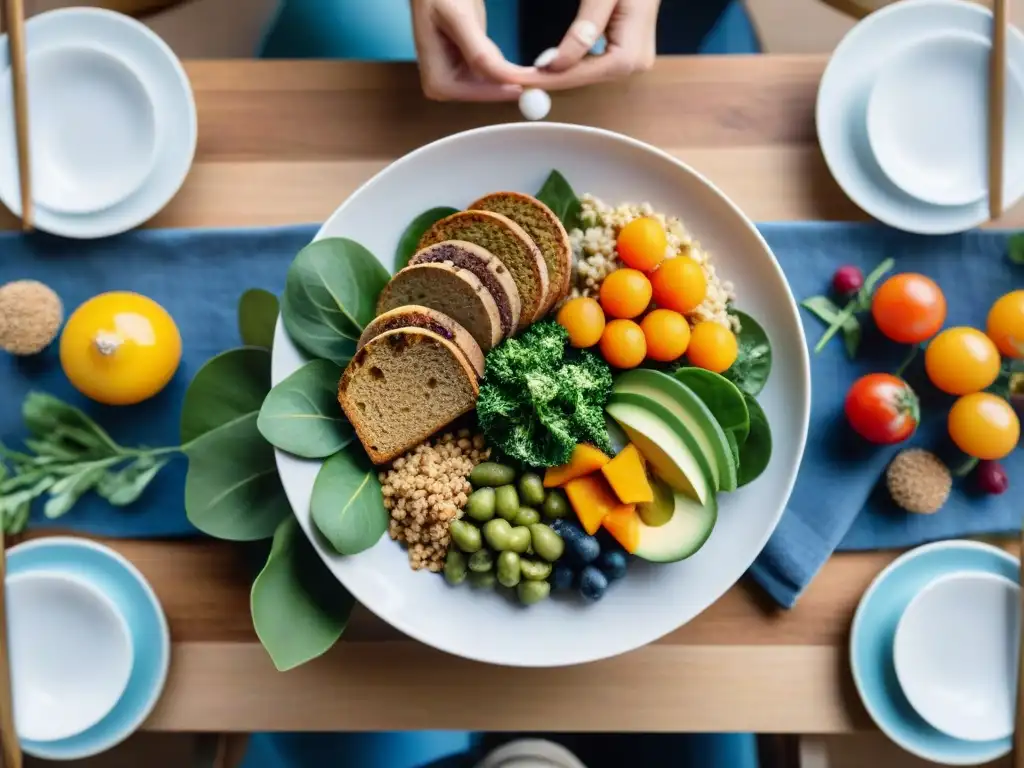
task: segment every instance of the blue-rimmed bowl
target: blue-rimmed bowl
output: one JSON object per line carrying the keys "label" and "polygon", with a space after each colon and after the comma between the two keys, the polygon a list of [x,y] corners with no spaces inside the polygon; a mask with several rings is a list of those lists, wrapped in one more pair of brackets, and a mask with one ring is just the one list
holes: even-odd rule
{"label": "blue-rimmed bowl", "polygon": [[33,540],[13,547],[7,554],[7,570],[10,575],[40,571],[62,573],[86,581],[104,593],[115,605],[128,624],[134,655],[134,662],[128,683],[119,701],[103,719],[83,732],[61,740],[44,742],[21,740],[22,750],[30,755],[47,760],[69,760],[85,758],[108,750],[131,735],[151,713],[164,687],[170,661],[170,636],[167,622],[157,597],[141,573],[126,559],[109,548],[89,540],[66,537],[54,537]]}
{"label": "blue-rimmed bowl", "polygon": [[1018,582],[1020,565],[1018,560],[998,548],[978,542],[954,540],[929,544],[905,553],[879,574],[864,594],[853,620],[850,643],[851,668],[856,687],[866,709],[878,727],[894,742],[907,751],[923,759],[946,765],[976,765],[995,760],[1010,753],[1013,738],[971,742],[957,739],[933,728],[913,708],[900,687],[894,665],[894,640],[897,626],[904,611],[915,596],[935,579],[955,572],[972,571],[993,574]]}

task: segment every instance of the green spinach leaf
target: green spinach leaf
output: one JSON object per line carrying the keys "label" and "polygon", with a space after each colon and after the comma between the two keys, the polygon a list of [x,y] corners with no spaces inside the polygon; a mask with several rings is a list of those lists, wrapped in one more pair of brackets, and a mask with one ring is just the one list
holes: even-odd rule
{"label": "green spinach leaf", "polygon": [[416,253],[419,241],[431,226],[442,219],[460,211],[456,208],[443,206],[429,209],[415,218],[406,228],[401,236],[396,250],[394,271],[397,272],[406,266],[412,256]]}
{"label": "green spinach leaf", "polygon": [[745,393],[753,397],[760,393],[769,379],[772,363],[772,349],[767,334],[759,323],[747,314],[739,311],[732,312],[740,320],[741,328],[737,338],[739,349],[737,359],[723,375]]}
{"label": "green spinach leaf", "polygon": [[278,671],[287,671],[318,657],[331,648],[342,635],[355,602],[351,596],[337,581],[320,559],[293,515],[289,515],[279,525],[274,535],[272,548],[265,565],[253,583],[249,599],[254,629]]}
{"label": "green spinach leaf", "polygon": [[537,199],[546,204],[558,217],[567,230],[580,228],[580,219],[581,203],[576,193],[562,174],[556,170],[552,171],[537,194]]}
{"label": "green spinach leaf", "polygon": [[285,327],[294,342],[312,356],[330,360],[341,366],[345,366],[356,350],[356,343],[363,329],[375,316],[378,295],[390,278],[389,273],[367,249],[354,241],[344,238],[329,238],[312,242],[296,256],[289,269],[282,301],[282,316]]}
{"label": "green spinach leaf", "polygon": [[703,369],[691,367],[678,369],[673,376],[689,388],[706,405],[727,435],[731,434],[736,445],[742,445],[746,440],[749,433],[750,423],[749,413],[743,394],[735,384],[719,374]]}
{"label": "green spinach leaf", "polygon": [[746,402],[750,416],[750,432],[746,441],[739,449],[738,488],[746,485],[758,478],[768,466],[772,452],[772,439],[770,427],[766,415],[761,407],[753,397],[745,395]]}
{"label": "green spinach leaf", "polygon": [[252,412],[208,431],[184,447],[189,463],[185,486],[185,508],[188,519],[200,530],[216,538],[239,541],[259,540],[270,537],[283,519],[291,513],[277,470],[273,449],[260,435],[257,426],[258,413]]}
{"label": "green spinach leaf", "polygon": [[339,554],[348,555],[356,554],[373,546],[385,532],[388,526],[388,514],[383,504],[383,498],[376,470],[361,449],[352,448],[335,454],[323,464],[314,483],[311,500],[311,515],[315,525]]}
{"label": "green spinach leaf", "polygon": [[337,397],[338,383],[343,369],[328,360],[314,360],[301,367],[271,390],[262,405],[257,423],[260,432],[267,441],[279,449],[303,458],[326,458],[347,446],[354,438],[354,431],[342,412]]}
{"label": "green spinach leaf", "polygon": [[181,443],[186,445],[212,430],[247,414],[259,411],[270,387],[271,354],[267,349],[255,347],[243,347],[224,352],[207,361],[195,375],[189,385],[184,398],[181,421]]}
{"label": "green spinach leaf", "polygon": [[1024,232],[1014,234],[1009,238],[1008,245],[1008,253],[1011,263],[1024,265]]}
{"label": "green spinach leaf", "polygon": [[244,345],[271,349],[275,332],[279,309],[278,299],[271,292],[261,289],[250,289],[243,294],[239,302],[238,311],[238,323],[240,336]]}

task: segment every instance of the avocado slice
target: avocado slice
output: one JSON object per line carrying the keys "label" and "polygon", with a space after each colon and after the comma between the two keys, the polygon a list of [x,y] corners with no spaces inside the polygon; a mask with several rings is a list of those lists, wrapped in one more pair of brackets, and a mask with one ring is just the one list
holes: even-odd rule
{"label": "avocado slice", "polygon": [[735,384],[721,375],[708,370],[694,367],[685,367],[677,370],[673,375],[675,379],[690,388],[703,402],[728,436],[732,433],[737,446],[741,445],[746,441],[750,427],[750,418],[743,394]]}
{"label": "avocado slice", "polygon": [[648,398],[633,394],[613,392],[606,407],[606,412],[621,425],[628,436],[653,469],[677,492],[687,494],[704,504],[715,492],[712,484],[709,463],[690,433],[681,427],[668,411],[658,403]]}
{"label": "avocado slice", "polygon": [[733,491],[737,488],[737,464],[724,430],[701,399],[687,386],[669,375],[649,369],[636,369],[622,374],[617,378],[613,387],[613,393],[632,394],[650,399],[664,407],[679,423],[681,429],[690,433],[710,465],[711,477],[715,490]]}
{"label": "avocado slice", "polygon": [[676,562],[694,555],[709,539],[717,520],[717,503],[714,494],[709,494],[707,502],[702,504],[684,493],[675,493],[673,497],[674,505],[669,519],[664,524],[654,527],[647,525],[641,516],[638,543],[634,555],[649,562],[664,563]]}

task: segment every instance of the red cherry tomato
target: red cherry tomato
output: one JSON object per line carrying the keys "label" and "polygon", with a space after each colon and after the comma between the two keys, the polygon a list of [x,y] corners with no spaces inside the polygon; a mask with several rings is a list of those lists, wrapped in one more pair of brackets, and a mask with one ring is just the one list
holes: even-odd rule
{"label": "red cherry tomato", "polygon": [[917,396],[906,382],[896,376],[878,373],[866,375],[855,382],[850,389],[845,400],[845,414],[852,428],[860,435],[872,443],[889,444],[901,442],[913,434],[919,422],[919,404]]}
{"label": "red cherry tomato", "polygon": [[886,337],[899,343],[909,344],[920,343],[934,336],[941,328],[946,316],[947,305],[944,295],[936,283],[926,276],[914,273],[901,273],[891,277],[875,290],[871,310],[877,326]]}

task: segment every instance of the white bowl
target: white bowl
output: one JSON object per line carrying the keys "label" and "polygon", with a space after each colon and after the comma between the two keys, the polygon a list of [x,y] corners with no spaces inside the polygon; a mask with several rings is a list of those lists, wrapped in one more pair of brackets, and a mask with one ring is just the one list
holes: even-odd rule
{"label": "white bowl", "polygon": [[[34,198],[39,206],[61,213],[82,214],[106,209],[124,200],[137,190],[151,173],[156,158],[157,128],[153,103],[142,81],[122,59],[101,48],[81,43],[32,50],[27,58],[30,140]],[[7,91],[0,98],[11,98]]]}
{"label": "white bowl", "polygon": [[989,741],[1005,738],[1013,734],[1019,645],[1020,585],[1001,576],[978,571],[963,571],[938,578],[927,585],[908,605],[897,626],[894,645],[895,670],[901,687],[914,709],[933,727],[955,738],[970,741]]}
{"label": "white bowl", "polygon": [[[410,570],[406,552],[386,535],[370,550],[346,558],[331,551],[314,529],[309,510],[312,486],[322,463],[276,454],[284,489],[299,522],[328,567],[360,603],[413,638],[453,654],[489,663],[541,667],[583,663],[636,649],[680,627],[711,605],[745,573],[777,525],[794,484],[806,437],[810,400],[809,361],[801,319],[783,273],[757,228],[711,182],[671,155],[628,137],[595,128],[546,122],[520,122],[471,130],[436,141],[394,162],[347,198],[315,237],[347,237],[362,243],[393,272],[396,246],[407,223],[427,209],[442,205],[464,207],[488,192],[507,189],[535,194],[553,169],[561,171],[578,194],[591,193],[610,203],[649,201],[655,209],[679,216],[711,256],[720,276],[737,284],[737,306],[760,320],[773,344],[773,374],[758,399],[771,425],[774,452],[766,472],[751,485],[719,497],[718,525],[703,548],[693,558],[670,565],[631,564],[630,573],[594,605],[552,598],[527,610],[490,592],[451,588],[438,576]],[[303,364],[303,358],[279,322],[273,346],[272,380],[275,385]]]}
{"label": "white bowl", "polygon": [[37,571],[8,576],[6,584],[7,612],[16,728],[20,738],[35,741],[56,741],[81,733],[99,722],[116,704],[127,686],[133,663],[133,652],[128,624],[111,600],[85,580],[64,573]]}
{"label": "white bowl", "polygon": [[[877,162],[889,178],[906,193],[928,203],[952,206],[970,204],[988,196],[987,137],[988,72],[992,43],[984,37],[972,34],[942,33],[911,44],[885,62],[872,89],[867,108],[868,137]],[[1017,128],[1024,122],[1024,92],[1012,69],[1007,72],[1006,93],[1005,165],[1011,178],[1024,171],[1024,137]]]}

